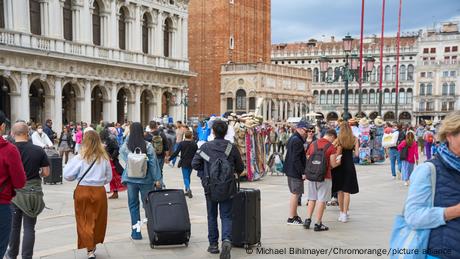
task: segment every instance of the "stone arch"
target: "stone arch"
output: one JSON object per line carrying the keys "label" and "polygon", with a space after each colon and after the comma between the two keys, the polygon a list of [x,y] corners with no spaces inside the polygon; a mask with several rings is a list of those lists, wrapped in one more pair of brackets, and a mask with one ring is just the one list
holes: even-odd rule
{"label": "stone arch", "polygon": [[50,78],[49,77],[45,77],[41,75],[33,75],[29,77],[29,91],[30,89],[30,88],[34,82],[38,81],[42,84],[44,91],[45,95],[54,95],[54,92],[51,86],[54,84]]}
{"label": "stone arch", "polygon": [[411,116],[410,112],[406,111],[404,111],[400,113],[399,116],[399,120],[401,121],[410,122],[412,118],[412,114]]}
{"label": "stone arch", "polygon": [[117,117],[117,122],[122,123],[126,120],[128,119],[129,109],[129,103],[133,101],[133,96],[131,92],[128,87],[124,86],[118,89],[116,103],[117,101],[117,113],[116,111]]}
{"label": "stone arch", "polygon": [[395,121],[396,119],[395,115],[393,111],[389,111],[385,113],[384,116],[384,121]]}
{"label": "stone arch", "polygon": [[141,113],[140,116],[142,125],[146,125],[150,122],[149,121],[153,119],[154,113],[154,93],[150,90],[152,89],[145,88],[141,90],[141,96],[140,105],[141,105],[140,109]]}
{"label": "stone arch", "polygon": [[30,120],[39,123],[43,123],[46,119],[46,108],[51,106],[46,104],[46,96],[50,93],[48,85],[48,93],[47,91],[46,82],[39,79],[34,79],[31,83],[29,87],[29,102],[30,116]]}
{"label": "stone arch", "polygon": [[77,113],[79,104],[78,99],[81,96],[82,92],[79,87],[77,83],[72,83],[72,81],[68,81],[63,83],[62,92],[62,121],[64,125],[68,124],[70,122],[77,122]]}
{"label": "stone arch", "polygon": [[12,103],[11,100],[12,86],[10,85],[14,84],[13,81],[4,76],[0,76],[0,110],[4,112],[8,118],[11,118],[11,107]]}
{"label": "stone arch", "polygon": [[362,111],[355,114],[356,119],[357,118],[367,118],[367,116],[365,112]]}
{"label": "stone arch", "polygon": [[107,89],[103,86],[99,84],[95,84],[91,89],[91,118],[93,123],[100,123],[98,122],[104,119],[104,112],[105,107],[104,102],[106,102],[108,98],[108,94]]}
{"label": "stone arch", "polygon": [[163,92],[162,90],[162,106],[161,113],[162,117],[166,115],[171,116],[172,116],[172,106],[174,105],[174,101],[173,94],[172,92],[168,90],[164,90]]}
{"label": "stone arch", "polygon": [[337,113],[335,112],[329,112],[326,117],[326,120],[329,121],[337,121],[339,117]]}
{"label": "stone arch", "polygon": [[246,112],[247,106],[247,101],[248,95],[246,91],[242,87],[235,92],[236,104],[235,110],[238,112]]}
{"label": "stone arch", "polygon": [[369,119],[373,120],[379,116],[379,113],[374,111],[375,112],[371,112],[369,115]]}

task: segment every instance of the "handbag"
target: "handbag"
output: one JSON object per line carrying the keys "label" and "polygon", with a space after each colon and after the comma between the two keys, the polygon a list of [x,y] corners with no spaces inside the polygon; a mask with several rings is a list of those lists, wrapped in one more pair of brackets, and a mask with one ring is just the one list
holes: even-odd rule
{"label": "handbag", "polygon": [[131,152],[128,154],[127,165],[127,176],[131,178],[145,178],[146,176],[148,167],[147,162],[149,161],[148,158],[147,154],[143,153],[139,147],[136,147],[134,151],[135,152]]}
{"label": "handbag", "polygon": [[75,194],[76,190],[80,183],[91,169],[97,160],[98,159],[95,159],[85,172],[81,178],[79,180],[74,190],[73,195],[74,200],[75,198]]}
{"label": "handbag", "polygon": [[[428,247],[428,243],[431,229],[415,229],[410,226],[405,220],[404,212],[405,210],[405,205],[401,215],[397,215],[394,223],[390,241],[390,258],[395,259],[422,259],[426,258],[426,253],[422,252]],[[436,188],[436,169],[433,163],[429,163],[431,170],[432,196],[431,206],[435,205],[434,204],[434,199]],[[417,255],[414,251],[418,251]]]}
{"label": "handbag", "polygon": [[384,148],[395,147],[396,147],[399,135],[399,132],[394,132],[392,133],[384,134],[382,140],[382,145]]}

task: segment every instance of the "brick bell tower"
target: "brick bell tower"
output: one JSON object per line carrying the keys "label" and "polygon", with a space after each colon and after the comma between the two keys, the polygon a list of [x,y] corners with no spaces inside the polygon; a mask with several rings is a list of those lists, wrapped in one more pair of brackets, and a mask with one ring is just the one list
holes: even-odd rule
{"label": "brick bell tower", "polygon": [[271,51],[271,0],[190,0],[189,9],[189,32],[188,37],[190,70],[198,74],[197,77],[189,79],[189,117],[204,117],[213,114],[220,115],[220,93],[221,83],[220,79],[221,65],[228,63],[254,63],[259,62],[270,63]]}

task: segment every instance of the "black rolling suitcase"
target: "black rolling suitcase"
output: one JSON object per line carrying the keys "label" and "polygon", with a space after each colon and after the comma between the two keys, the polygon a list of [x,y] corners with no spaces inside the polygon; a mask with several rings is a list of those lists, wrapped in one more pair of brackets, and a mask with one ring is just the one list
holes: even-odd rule
{"label": "black rolling suitcase", "polygon": [[165,189],[149,192],[146,198],[145,209],[148,221],[147,222],[147,226],[151,249],[158,245],[176,245],[185,244],[187,247],[191,233],[191,226],[187,204],[183,190]]}
{"label": "black rolling suitcase", "polygon": [[58,152],[56,150],[52,149],[45,149],[46,154],[47,154],[50,165],[50,175],[47,177],[43,178],[44,184],[54,184],[58,183],[62,184],[62,177],[63,173],[62,162],[62,157],[60,157]]}
{"label": "black rolling suitcase", "polygon": [[257,189],[241,188],[233,198],[232,227],[232,242],[234,246],[247,248],[253,245],[261,245],[260,241],[261,237],[261,215],[260,200],[261,202],[260,190]]}

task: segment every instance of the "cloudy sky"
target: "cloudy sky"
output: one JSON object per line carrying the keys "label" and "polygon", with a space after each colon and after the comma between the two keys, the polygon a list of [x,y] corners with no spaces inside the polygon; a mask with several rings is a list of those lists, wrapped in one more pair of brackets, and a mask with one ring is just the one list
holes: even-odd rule
{"label": "cloudy sky", "polygon": [[[360,32],[361,0],[272,0],[272,39],[273,43],[280,43],[300,41],[305,41],[311,38],[315,38],[321,40],[324,36],[327,40],[333,35],[340,39],[349,32],[353,36],[359,36]],[[432,27],[434,23],[438,23],[452,20],[456,20],[460,22],[460,0],[403,0],[401,27],[401,32],[407,32],[416,31],[423,28]],[[365,0],[365,9],[364,34],[367,35],[375,34],[380,35],[381,27],[381,20],[382,0]],[[397,27],[399,0],[386,0],[385,31],[385,35],[396,35]]]}

